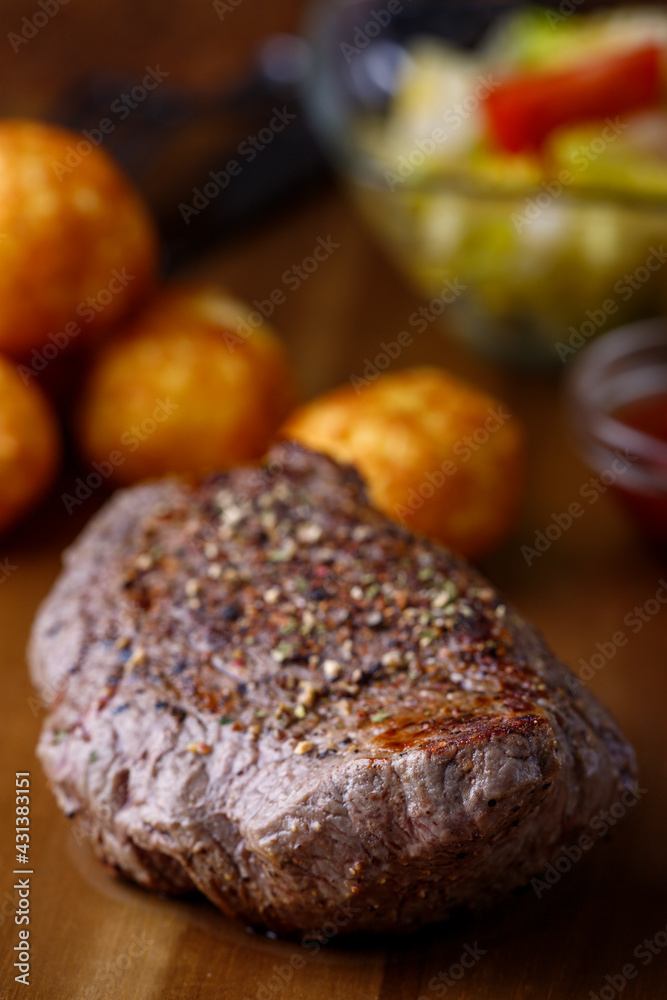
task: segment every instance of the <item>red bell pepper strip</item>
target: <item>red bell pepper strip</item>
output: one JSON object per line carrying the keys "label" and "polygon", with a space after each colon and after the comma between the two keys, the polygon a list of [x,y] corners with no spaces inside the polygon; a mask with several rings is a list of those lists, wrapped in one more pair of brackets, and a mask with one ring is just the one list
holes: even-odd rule
{"label": "red bell pepper strip", "polygon": [[588,64],[561,71],[524,74],[505,80],[485,99],[486,114],[491,134],[497,145],[508,153],[538,152],[548,135],[559,126],[633,113],[659,105],[662,95],[662,72],[663,50],[656,44],[648,44],[631,51],[596,59]]}

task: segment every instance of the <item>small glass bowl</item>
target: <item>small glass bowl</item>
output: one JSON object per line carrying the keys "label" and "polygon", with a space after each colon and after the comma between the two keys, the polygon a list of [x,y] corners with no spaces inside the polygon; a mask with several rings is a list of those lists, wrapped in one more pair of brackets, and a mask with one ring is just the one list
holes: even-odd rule
{"label": "small glass bowl", "polygon": [[568,367],[564,387],[566,403],[579,450],[587,463],[637,521],[642,533],[667,545],[667,441],[646,429],[624,422],[624,412],[640,407],[643,412],[642,427],[648,428],[645,418],[667,409],[667,319],[655,319],[630,324],[604,335],[585,349]]}

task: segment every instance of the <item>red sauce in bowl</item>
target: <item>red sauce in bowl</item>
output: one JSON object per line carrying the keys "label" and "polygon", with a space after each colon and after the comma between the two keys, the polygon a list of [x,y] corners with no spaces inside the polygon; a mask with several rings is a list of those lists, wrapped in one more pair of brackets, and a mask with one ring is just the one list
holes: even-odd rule
{"label": "red sauce in bowl", "polygon": [[[614,491],[617,497],[635,518],[644,533],[667,543],[667,492],[643,490],[639,492],[630,488],[621,480],[614,485]],[[616,409],[612,414],[613,418],[623,424],[652,438],[667,444],[667,392],[632,400]],[[644,466],[651,468],[667,482],[667,458],[665,463],[643,459]]]}
{"label": "red sauce in bowl", "polygon": [[571,424],[580,455],[595,472],[610,469],[620,454],[628,457],[627,467],[610,488],[653,545],[657,542],[667,548],[667,316],[630,324],[603,335],[587,346],[568,368],[564,386]]}
{"label": "red sauce in bowl", "polygon": [[625,424],[650,436],[663,441],[667,443],[667,392],[637,399],[625,404],[613,412],[614,418]]}

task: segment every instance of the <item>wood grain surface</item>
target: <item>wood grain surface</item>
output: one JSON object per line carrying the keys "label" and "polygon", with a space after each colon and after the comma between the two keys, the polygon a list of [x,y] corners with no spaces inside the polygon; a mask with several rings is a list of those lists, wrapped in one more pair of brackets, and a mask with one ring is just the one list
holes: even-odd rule
{"label": "wood grain surface", "polygon": [[[560,403],[558,378],[504,371],[467,356],[434,325],[405,350],[395,366],[427,362],[444,364],[506,398],[529,426],[530,466],[524,508],[512,537],[483,567],[503,593],[542,628],[555,651],[578,669],[620,628],[630,637],[588,682],[620,721],[639,754],[642,796],[612,831],[538,894],[530,887],[479,919],[463,919],[399,939],[332,939],[320,947],[263,937],[220,915],[204,901],[171,901],[108,877],[76,840],[56,807],[33,751],[44,714],[29,685],[24,651],[34,610],[58,573],[60,552],[104,499],[100,491],[69,517],[59,497],[78,472],[70,467],[50,501],[14,533],[0,539],[0,694],[3,712],[0,730],[0,998],[31,997],[41,1000],[213,1000],[437,1000],[444,995],[459,1000],[607,1000],[659,1000],[667,995],[667,753],[665,741],[667,610],[662,608],[633,633],[623,619],[654,596],[667,576],[666,561],[642,543],[606,494],[529,568],[519,550],[576,498],[590,474],[575,456]],[[250,299],[265,299],[282,284],[282,273],[308,255],[320,235],[341,245],[276,311],[273,320],[286,339],[305,397],[347,379],[401,330],[419,303],[371,242],[341,192],[317,195],[193,267],[190,275],[218,281]],[[31,985],[16,985],[12,966],[19,928],[14,924],[14,773],[28,771],[31,777]],[[61,53],[73,49],[74,0],[45,31],[62,31]],[[40,98],[23,69],[24,106],[37,107]],[[198,27],[204,45],[203,4],[194,4]],[[99,4],[121,17],[128,4]],[[247,0],[234,16],[248,18],[254,0]],[[18,19],[33,9],[13,2]]]}

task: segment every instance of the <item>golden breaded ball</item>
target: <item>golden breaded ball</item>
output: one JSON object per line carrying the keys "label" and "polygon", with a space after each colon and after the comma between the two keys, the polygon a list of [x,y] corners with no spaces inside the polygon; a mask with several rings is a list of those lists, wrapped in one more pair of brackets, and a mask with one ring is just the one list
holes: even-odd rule
{"label": "golden breaded ball", "polygon": [[220,469],[260,458],[295,401],[293,381],[281,342],[266,323],[254,328],[246,321],[251,309],[216,288],[185,287],[164,290],[132,324],[100,349],[85,386],[78,429],[82,452],[89,461],[111,461],[114,481],[127,483],[149,476]]}
{"label": "golden breaded ball", "polygon": [[141,198],[104,151],[79,134],[46,124],[19,119],[0,122],[0,350],[16,358],[26,358],[34,349],[62,350],[71,340],[86,341],[92,331],[114,325],[143,298],[156,280],[157,246],[153,225]]}
{"label": "golden breaded ball", "polygon": [[497,399],[439,369],[424,367],[383,375],[356,388],[351,385],[338,388],[297,409],[282,428],[281,434],[343,462],[355,464],[367,483],[371,500],[390,517],[473,558],[491,549],[505,535],[515,514],[521,492],[524,459],[523,434],[520,424]]}
{"label": "golden breaded ball", "polygon": [[0,357],[0,532],[21,517],[42,497],[54,480],[61,457],[61,444],[59,428],[53,412],[42,392],[35,384],[25,383],[18,374],[15,366],[7,359]]}

